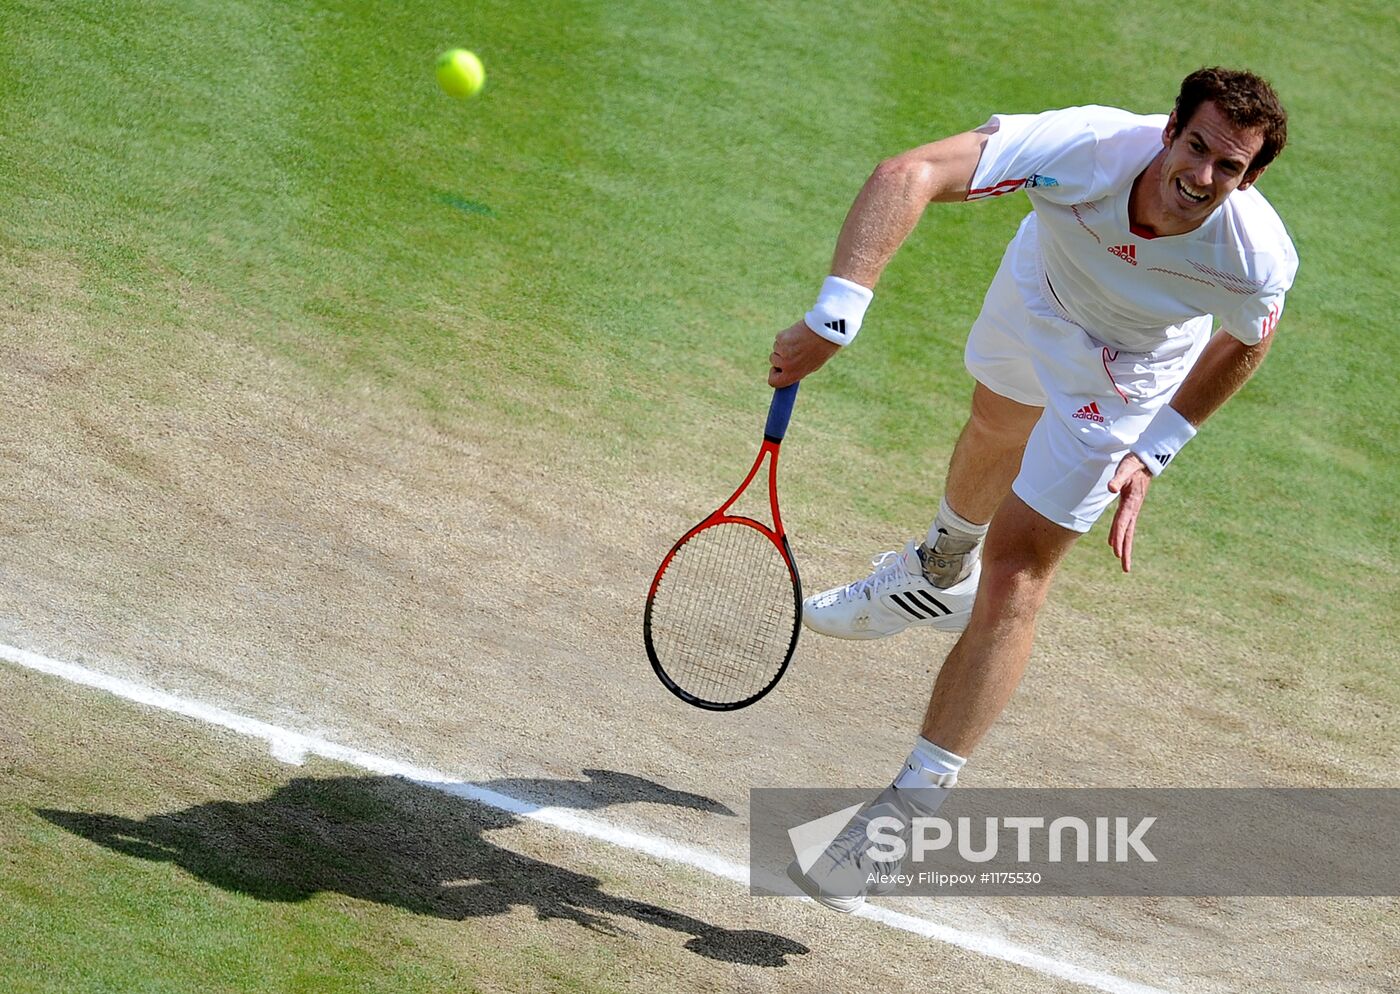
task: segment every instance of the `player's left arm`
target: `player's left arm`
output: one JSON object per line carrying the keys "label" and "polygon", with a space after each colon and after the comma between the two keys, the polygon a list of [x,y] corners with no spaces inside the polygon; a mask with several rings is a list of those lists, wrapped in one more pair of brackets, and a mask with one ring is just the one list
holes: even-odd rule
{"label": "player's left arm", "polygon": [[1194,426],[1198,428],[1249,380],[1262,363],[1274,338],[1270,336],[1253,345],[1246,345],[1228,331],[1222,329],[1216,332],[1174,395],[1171,406]]}
{"label": "player's left arm", "polygon": [[[1270,335],[1249,346],[1222,329],[1210,341],[1178,389],[1170,404],[1171,408],[1197,429],[1248,381],[1263,361],[1274,338]],[[1136,525],[1152,476],[1143,460],[1136,453],[1129,453],[1121,462],[1107,489],[1120,497],[1109,535],[1109,544],[1126,573],[1130,570],[1133,538]]]}

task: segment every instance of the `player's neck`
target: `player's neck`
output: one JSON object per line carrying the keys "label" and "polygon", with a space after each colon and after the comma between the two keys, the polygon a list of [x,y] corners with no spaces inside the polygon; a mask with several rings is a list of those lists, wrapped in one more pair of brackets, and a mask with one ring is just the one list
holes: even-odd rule
{"label": "player's neck", "polygon": [[1128,218],[1131,232],[1143,237],[1152,238],[1184,234],[1197,228],[1200,224],[1185,224],[1168,219],[1161,202],[1161,171],[1167,155],[1164,148],[1133,181],[1128,203]]}

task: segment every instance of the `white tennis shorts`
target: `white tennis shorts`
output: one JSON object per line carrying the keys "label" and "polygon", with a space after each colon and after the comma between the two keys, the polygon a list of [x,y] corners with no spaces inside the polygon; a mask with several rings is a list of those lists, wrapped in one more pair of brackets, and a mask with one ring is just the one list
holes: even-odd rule
{"label": "white tennis shorts", "polygon": [[1074,531],[1086,533],[1115,497],[1106,487],[1129,448],[1160,407],[1169,401],[1209,339],[1214,320],[1208,315],[1167,330],[1165,344],[1151,353],[1131,353],[1113,348],[1073,322],[1055,299],[1040,262],[1034,219],[1029,214],[1005,254],[967,341],[965,364],[976,380],[998,394],[1027,405],[1045,407],[1030,435],[1013,492],[1048,520]]}

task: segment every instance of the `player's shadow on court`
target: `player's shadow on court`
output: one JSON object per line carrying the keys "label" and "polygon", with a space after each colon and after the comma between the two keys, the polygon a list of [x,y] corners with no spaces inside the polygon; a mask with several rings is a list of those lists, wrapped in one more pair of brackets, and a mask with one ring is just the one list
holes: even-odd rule
{"label": "player's shadow on court", "polygon": [[732,817],[736,814],[726,805],[702,795],[674,790],[650,780],[630,774],[600,769],[583,769],[586,781],[539,778],[504,778],[477,783],[475,786],[502,793],[514,798],[538,802],[545,806],[557,806],[580,810],[594,810],[619,803],[648,802]]}
{"label": "player's shadow on court", "polygon": [[325,779],[297,778],[262,800],[211,802],[135,820],[114,815],[40,809],[36,812],[51,823],[124,855],[175,864],[214,886],[268,901],[301,902],[320,892],[334,892],[449,920],[501,915],[516,907],[532,907],[540,920],[563,919],[603,934],[633,935],[626,922],[656,926],[689,936],[684,947],[710,959],[755,966],[782,967],[790,955],[808,953],[807,946],[767,931],[727,929],[653,904],[606,893],[596,878],[513,852],[484,838],[483,833],[521,824],[515,816],[397,778],[368,776]]}

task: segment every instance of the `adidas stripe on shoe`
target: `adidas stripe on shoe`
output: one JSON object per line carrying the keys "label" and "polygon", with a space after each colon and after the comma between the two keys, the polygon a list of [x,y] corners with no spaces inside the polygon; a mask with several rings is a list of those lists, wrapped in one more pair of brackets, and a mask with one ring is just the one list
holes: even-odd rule
{"label": "adidas stripe on shoe", "polygon": [[925,578],[917,544],[911,541],[903,550],[893,550],[875,558],[873,572],[865,579],[813,595],[804,601],[803,622],[810,629],[831,637],[862,640],[882,638],[912,627],[932,627],[942,631],[961,632],[966,626],[980,578],[980,558],[966,578],[946,589],[936,587]]}

